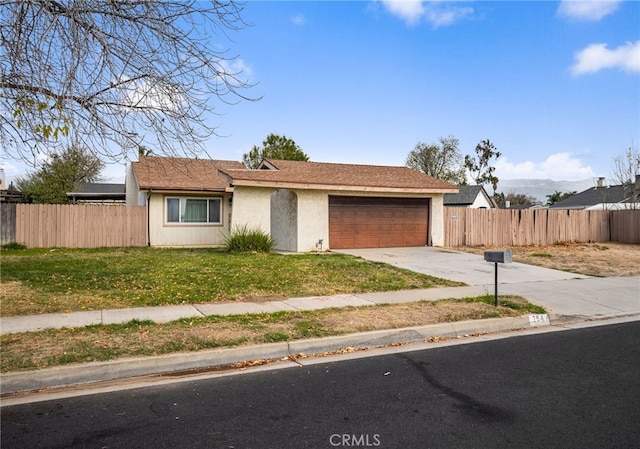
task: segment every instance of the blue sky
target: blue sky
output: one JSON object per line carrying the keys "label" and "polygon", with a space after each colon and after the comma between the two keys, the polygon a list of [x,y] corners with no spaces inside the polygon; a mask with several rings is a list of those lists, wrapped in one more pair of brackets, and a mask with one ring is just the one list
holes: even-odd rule
{"label": "blue sky", "polygon": [[[230,35],[231,41],[223,42],[238,59],[233,62],[255,86],[248,94],[262,100],[218,107],[220,115],[210,117],[222,137],[211,138],[206,147],[211,158],[238,160],[255,145],[259,145],[269,133],[283,134],[295,140],[313,161],[400,165],[418,142],[436,143],[441,135],[458,137],[462,154],[471,154],[479,141],[489,138],[503,155],[496,163],[498,178],[545,178],[557,180],[576,180],[610,175],[614,157],[640,142],[640,1],[608,1],[604,2],[514,1],[430,2],[404,1],[248,1],[242,17],[252,26]],[[124,167],[111,165],[104,173],[106,178],[123,177]],[[6,161],[7,176],[22,168],[14,161]]]}

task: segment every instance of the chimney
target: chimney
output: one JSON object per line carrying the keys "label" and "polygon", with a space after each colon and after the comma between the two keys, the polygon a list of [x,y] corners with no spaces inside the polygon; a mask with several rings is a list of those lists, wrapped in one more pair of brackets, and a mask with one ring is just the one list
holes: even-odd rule
{"label": "chimney", "polygon": [[605,187],[605,177],[598,177],[597,180],[596,184],[596,188],[600,188]]}
{"label": "chimney", "polygon": [[638,191],[640,191],[640,174],[636,174],[635,185],[635,189]]}

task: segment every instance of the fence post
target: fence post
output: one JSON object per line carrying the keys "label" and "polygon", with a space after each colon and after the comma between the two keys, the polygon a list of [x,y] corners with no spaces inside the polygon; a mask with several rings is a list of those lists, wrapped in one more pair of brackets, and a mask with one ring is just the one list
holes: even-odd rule
{"label": "fence post", "polygon": [[2,203],[0,206],[0,244],[2,245],[16,241],[16,203]]}

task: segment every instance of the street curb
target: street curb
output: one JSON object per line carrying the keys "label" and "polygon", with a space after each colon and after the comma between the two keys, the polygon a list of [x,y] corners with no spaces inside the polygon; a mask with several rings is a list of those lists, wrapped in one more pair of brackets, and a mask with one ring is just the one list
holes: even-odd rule
{"label": "street curb", "polygon": [[121,359],[112,361],[69,365],[33,371],[0,374],[0,391],[2,395],[59,387],[63,387],[151,375],[218,367],[246,361],[276,359],[281,359],[300,354],[312,355],[349,348],[363,349],[398,344],[419,342],[438,337],[453,338],[471,335],[545,326],[550,326],[549,316],[545,314],[507,318],[497,318],[446,323],[414,327],[366,332],[330,337],[234,348],[208,350],[190,353],[181,353],[150,357]]}
{"label": "street curb", "polygon": [[630,318],[640,318],[640,312],[621,312],[617,313],[598,315],[570,315],[550,313],[547,315],[554,326],[559,326],[585,322],[596,322],[619,319]]}

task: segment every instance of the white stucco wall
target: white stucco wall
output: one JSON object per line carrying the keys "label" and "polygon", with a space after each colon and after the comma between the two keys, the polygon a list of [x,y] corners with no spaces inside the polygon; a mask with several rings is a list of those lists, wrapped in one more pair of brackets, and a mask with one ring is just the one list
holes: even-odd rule
{"label": "white stucco wall", "polygon": [[125,180],[125,190],[126,206],[138,206],[145,205],[145,194],[141,193],[133,171],[132,165],[129,164]]}
{"label": "white stucco wall", "polygon": [[295,192],[298,194],[298,251],[303,252],[316,251],[316,245],[321,238],[323,241],[322,250],[329,249],[329,227],[328,223],[329,217],[328,202],[329,192],[324,191],[306,190],[299,190]]}
{"label": "white stucco wall", "polygon": [[173,224],[166,223],[165,200],[166,196],[177,197],[184,196],[191,197],[200,197],[196,195],[168,195],[157,193],[152,193],[149,202],[149,240],[151,246],[170,247],[208,247],[224,245],[224,241],[229,231],[230,206],[229,202],[230,194],[220,195],[211,194],[203,197],[222,197],[222,225],[200,224]]}
{"label": "white stucco wall", "polygon": [[270,234],[271,220],[271,195],[275,189],[267,188],[257,188],[253,187],[235,186],[233,196],[233,210],[231,223],[231,227],[247,225],[249,228],[258,229]]}
{"label": "white stucco wall", "polygon": [[[257,228],[269,233],[277,242],[275,249],[302,252],[316,251],[316,242],[323,239],[323,249],[328,249],[328,200],[329,192],[310,190],[283,190],[237,186],[234,189],[232,227],[246,225],[252,228]],[[289,227],[295,225],[295,231]]]}
{"label": "white stucco wall", "polygon": [[286,189],[275,190],[271,195],[271,206],[270,210],[271,218],[271,236],[275,241],[274,249],[282,251],[287,251],[298,252],[298,243],[297,239],[298,231],[298,206],[297,195],[294,191]]}
{"label": "white stucco wall", "polygon": [[429,216],[430,222],[429,226],[431,234],[431,246],[443,246],[445,241],[444,234],[444,194],[433,194],[431,197],[431,210]]}

